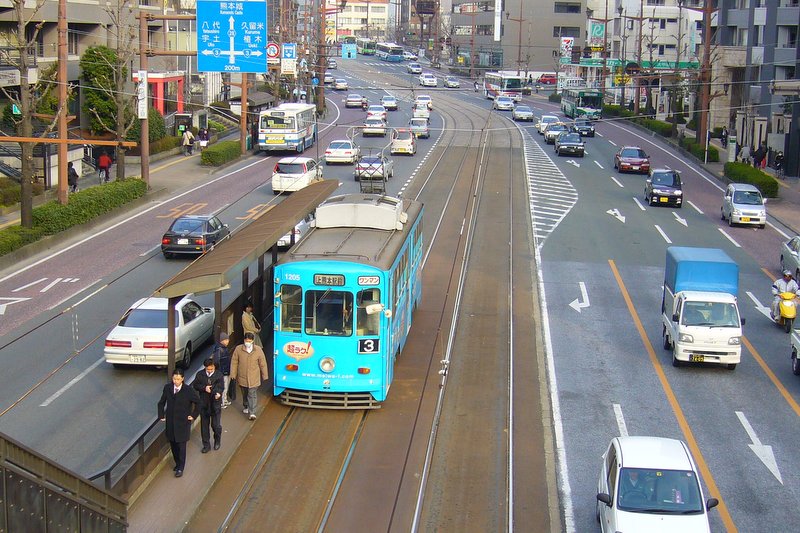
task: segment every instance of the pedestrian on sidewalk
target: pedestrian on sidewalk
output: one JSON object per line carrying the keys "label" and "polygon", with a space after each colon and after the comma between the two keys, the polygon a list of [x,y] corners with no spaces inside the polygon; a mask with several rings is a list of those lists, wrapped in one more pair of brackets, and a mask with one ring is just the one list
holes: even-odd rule
{"label": "pedestrian on sidewalk", "polygon": [[68,162],[68,178],[69,192],[73,192],[73,193],[78,191],[78,182],[79,176],[77,172],[74,167],[73,162]]}
{"label": "pedestrian on sidewalk", "polygon": [[748,145],[744,145],[741,149],[740,154],[740,161],[745,164],[749,165],[750,163],[750,148]]}
{"label": "pedestrian on sidewalk", "polygon": [[248,301],[245,305],[245,309],[242,315],[242,326],[244,334],[251,333],[254,335],[255,343],[258,347],[264,348],[260,336],[261,326],[259,322],[255,317],[253,313],[253,303]]}
{"label": "pedestrian on sidewalk", "polygon": [[231,400],[236,398],[230,395],[231,390],[235,393],[235,387],[231,389],[230,385],[231,378],[230,373],[231,357],[230,352],[228,347],[229,343],[229,336],[226,332],[221,332],[219,338],[212,351],[212,357],[217,367],[223,376],[223,382],[222,409],[226,408],[230,405]]}
{"label": "pedestrian on sidewalk", "polygon": [[198,136],[200,149],[201,153],[208,145],[210,138],[210,134],[206,128],[203,128],[199,131]]}
{"label": "pedestrian on sidewalk", "polygon": [[210,435],[210,428],[214,431],[214,450],[218,450],[221,445],[221,436],[222,432],[221,421],[221,409],[224,387],[223,374],[217,369],[213,358],[209,357],[203,361],[204,368],[198,371],[192,385],[200,397],[201,436],[203,445],[201,453],[207,453],[211,450]]}
{"label": "pedestrian on sidewalk", "polygon": [[235,379],[241,390],[244,409],[243,413],[249,416],[250,420],[256,420],[257,392],[262,382],[268,379],[268,369],[265,355],[262,349],[254,343],[254,336],[252,332],[247,332],[244,337],[244,343],[236,347],[233,353],[231,363],[231,377]]}
{"label": "pedestrian on sidewalk", "polygon": [[165,434],[170,444],[172,455],[175,462],[175,477],[181,477],[185,466],[186,454],[186,443],[190,440],[191,425],[196,415],[199,398],[194,389],[184,384],[184,371],[180,368],[175,368],[172,377],[172,382],[165,385],[163,389],[161,398],[157,404],[158,412],[158,417],[162,422],[166,422]]}
{"label": "pedestrian on sidewalk", "polygon": [[106,152],[102,152],[97,160],[97,164],[99,172],[99,176],[102,184],[110,180],[110,168],[112,161],[110,157]]}
{"label": "pedestrian on sidewalk", "polygon": [[195,137],[191,131],[188,127],[184,131],[182,137],[182,144],[184,152],[186,156],[192,155],[193,147],[195,141]]}
{"label": "pedestrian on sidewalk", "polygon": [[753,154],[753,166],[756,168],[762,168],[762,161],[764,161],[766,157],[766,148],[764,143],[760,143],[762,144],[756,150]]}
{"label": "pedestrian on sidewalk", "polygon": [[728,140],[728,136],[729,136],[727,127],[723,125],[721,132],[720,137],[723,148],[727,148]]}

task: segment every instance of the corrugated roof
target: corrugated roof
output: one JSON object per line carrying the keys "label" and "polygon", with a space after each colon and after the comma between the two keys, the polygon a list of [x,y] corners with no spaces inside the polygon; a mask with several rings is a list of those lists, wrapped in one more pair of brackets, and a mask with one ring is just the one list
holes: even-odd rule
{"label": "corrugated roof", "polygon": [[324,180],[312,184],[294,193],[270,210],[218,245],[211,251],[202,256],[155,291],[154,295],[162,297],[176,297],[192,293],[197,294],[217,291],[229,286],[233,280],[240,279],[242,271],[271,249],[278,239],[293,229],[296,223],[314,210],[338,188],[339,184],[338,180]]}

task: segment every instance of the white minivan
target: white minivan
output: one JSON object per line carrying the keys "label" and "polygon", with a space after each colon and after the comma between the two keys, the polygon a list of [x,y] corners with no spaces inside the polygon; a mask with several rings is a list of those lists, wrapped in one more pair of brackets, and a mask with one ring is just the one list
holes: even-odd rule
{"label": "white minivan", "polygon": [[727,220],[729,227],[738,224],[756,225],[763,229],[766,224],[767,218],[765,205],[767,201],[762,196],[759,190],[753,185],[741,183],[730,183],[726,189],[721,208],[721,220]]}
{"label": "white minivan", "polygon": [[286,157],[279,160],[274,169],[272,177],[272,189],[274,194],[278,194],[282,192],[291,192],[299,190],[314,182],[322,180],[322,168],[315,159],[307,157]]}

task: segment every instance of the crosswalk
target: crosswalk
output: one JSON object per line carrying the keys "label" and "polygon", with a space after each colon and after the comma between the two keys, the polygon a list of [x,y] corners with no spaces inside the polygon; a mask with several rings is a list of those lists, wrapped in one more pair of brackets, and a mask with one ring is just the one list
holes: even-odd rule
{"label": "crosswalk", "polygon": [[532,137],[530,128],[523,128],[523,151],[526,163],[526,172],[528,183],[528,190],[535,245],[540,250],[548,235],[550,235],[578,201],[578,193],[569,181],[536,141]]}

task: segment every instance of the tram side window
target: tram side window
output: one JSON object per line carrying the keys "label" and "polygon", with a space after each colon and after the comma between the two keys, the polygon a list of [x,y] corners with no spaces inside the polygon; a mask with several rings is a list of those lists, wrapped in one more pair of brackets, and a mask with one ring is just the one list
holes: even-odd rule
{"label": "tram side window", "polygon": [[305,334],[321,335],[352,336],[353,320],[352,312],[353,308],[353,297],[352,293],[340,291],[329,290],[311,290],[306,292],[305,313]]}
{"label": "tram side window", "polygon": [[367,314],[367,306],[380,303],[380,289],[376,288],[372,288],[359,291],[357,297],[357,308],[356,327],[357,335],[362,336],[372,336],[379,335],[380,331],[380,313]]}
{"label": "tram side window", "polygon": [[280,289],[281,315],[280,330],[284,332],[291,332],[300,333],[302,326],[302,287],[295,285],[282,285]]}

